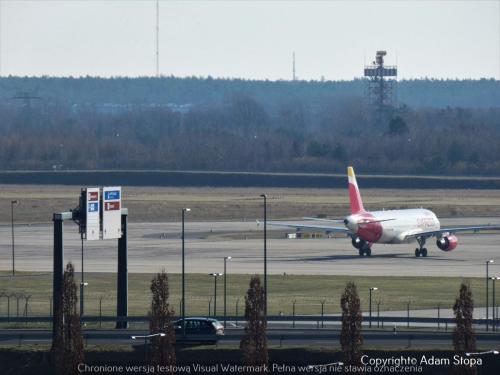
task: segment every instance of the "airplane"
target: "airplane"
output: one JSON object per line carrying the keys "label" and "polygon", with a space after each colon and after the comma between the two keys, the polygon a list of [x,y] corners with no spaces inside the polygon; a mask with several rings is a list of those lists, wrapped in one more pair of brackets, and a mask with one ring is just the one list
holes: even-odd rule
{"label": "airplane", "polygon": [[435,237],[437,247],[441,250],[446,252],[454,250],[458,244],[458,240],[454,233],[469,231],[477,232],[481,230],[500,230],[500,225],[491,225],[441,228],[439,220],[433,212],[427,209],[408,209],[373,211],[368,211],[364,208],[353,167],[348,166],[348,187],[351,213],[342,220],[337,220],[307,217],[303,219],[314,221],[320,221],[334,223],[343,223],[346,227],[338,227],[327,225],[307,225],[273,221],[267,221],[271,225],[293,227],[298,231],[303,230],[319,230],[329,233],[343,233],[352,238],[352,244],[359,252],[359,256],[371,256],[371,248],[374,243],[389,244],[401,244],[416,241],[419,247],[415,248],[415,257],[427,257],[427,249],[424,244],[428,238]]}

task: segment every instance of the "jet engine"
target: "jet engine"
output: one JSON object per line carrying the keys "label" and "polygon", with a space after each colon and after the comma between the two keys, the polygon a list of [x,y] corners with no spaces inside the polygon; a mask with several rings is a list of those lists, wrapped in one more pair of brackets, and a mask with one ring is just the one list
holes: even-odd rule
{"label": "jet engine", "polygon": [[450,251],[454,250],[457,246],[458,244],[458,240],[456,236],[451,234],[449,234],[438,239],[436,242],[438,248],[443,251]]}

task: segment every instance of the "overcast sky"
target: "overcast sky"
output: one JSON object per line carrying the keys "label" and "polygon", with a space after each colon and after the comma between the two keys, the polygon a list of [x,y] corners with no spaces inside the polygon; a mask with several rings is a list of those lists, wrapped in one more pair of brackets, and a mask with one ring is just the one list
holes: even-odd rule
{"label": "overcast sky", "polygon": [[[190,76],[237,77],[255,79],[290,79],[292,75],[292,51],[296,52],[296,72],[299,79],[351,79],[362,75],[363,64],[373,61],[376,49],[385,49],[388,53],[386,63],[399,65],[399,78],[500,78],[500,1],[221,1],[165,1],[160,1],[160,72],[165,75]],[[0,33],[0,67],[2,75],[99,76],[151,76],[155,74],[155,0],[121,1],[79,1],[75,0],[43,1],[1,0]]]}

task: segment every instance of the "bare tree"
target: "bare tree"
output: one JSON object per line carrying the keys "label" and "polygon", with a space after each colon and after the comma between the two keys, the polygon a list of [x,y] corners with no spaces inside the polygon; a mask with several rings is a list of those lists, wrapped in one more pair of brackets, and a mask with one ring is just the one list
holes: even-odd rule
{"label": "bare tree", "polygon": [[344,291],[341,297],[342,319],[342,326],[340,340],[344,363],[351,364],[360,364],[362,352],[361,350],[363,342],[363,338],[361,333],[362,323],[362,315],[360,305],[360,301],[356,286],[353,282],[348,282]]}
{"label": "bare tree", "polygon": [[78,373],[78,364],[83,362],[84,358],[84,348],[79,315],[77,312],[77,290],[74,278],[74,268],[71,262],[67,264],[63,278],[62,307],[54,313],[59,315],[61,319],[57,319],[60,323],[56,330],[56,334],[52,349],[52,357],[55,370],[56,373],[62,375]]}
{"label": "bare tree", "polygon": [[[476,345],[475,332],[472,325],[473,323],[473,314],[474,304],[470,287],[467,283],[462,283],[460,287],[459,294],[453,307],[455,318],[455,328],[453,334],[453,344],[455,351],[463,355],[466,352],[472,352],[476,351]],[[464,374],[476,374],[478,370],[474,367],[466,366],[454,367],[455,373]]]}
{"label": "bare tree", "polygon": [[152,310],[150,314],[150,334],[165,333],[165,336],[156,336],[152,338],[152,352],[151,361],[153,365],[171,366],[176,364],[175,341],[175,329],[173,325],[174,311],[169,302],[169,290],[168,277],[164,270],[155,276],[151,282],[152,302]]}
{"label": "bare tree", "polygon": [[245,316],[247,323],[245,329],[245,334],[240,343],[240,347],[242,354],[242,361],[244,365],[253,366],[263,366],[268,364],[267,338],[266,335],[267,323],[264,311],[265,301],[265,296],[263,286],[262,288],[259,276],[253,276],[250,282],[250,286],[245,297]]}

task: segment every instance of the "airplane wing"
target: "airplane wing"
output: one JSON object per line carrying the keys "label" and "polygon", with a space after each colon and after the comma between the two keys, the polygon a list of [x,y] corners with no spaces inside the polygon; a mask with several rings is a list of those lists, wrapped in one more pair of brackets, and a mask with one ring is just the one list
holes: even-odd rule
{"label": "airplane wing", "polygon": [[434,236],[438,237],[445,233],[453,233],[471,231],[475,233],[484,230],[500,230],[500,225],[486,225],[482,226],[478,226],[460,227],[442,228],[436,231],[427,231],[410,234],[405,236],[406,238],[415,237],[413,238],[420,237],[430,237]]}
{"label": "airplane wing", "polygon": [[[306,230],[310,231],[313,230],[317,230],[332,233],[344,233],[351,236],[352,232],[349,229],[340,227],[335,227],[324,225],[312,225],[293,222],[271,221],[267,221],[267,224],[274,226],[280,226],[294,228],[297,230]],[[260,224],[260,220],[256,223]]]}
{"label": "airplane wing", "polygon": [[338,223],[343,223],[344,221],[344,219],[332,219],[313,217],[303,217],[304,220],[317,221],[327,222]]}

